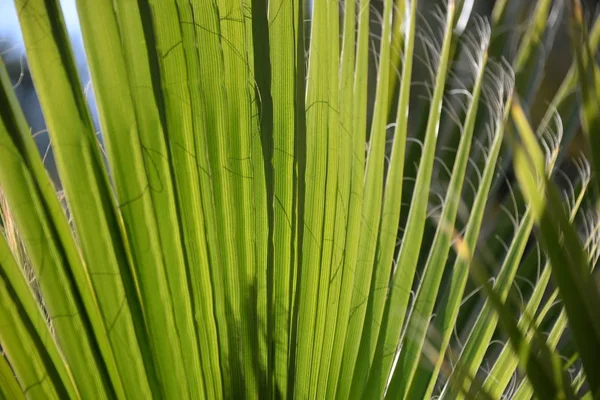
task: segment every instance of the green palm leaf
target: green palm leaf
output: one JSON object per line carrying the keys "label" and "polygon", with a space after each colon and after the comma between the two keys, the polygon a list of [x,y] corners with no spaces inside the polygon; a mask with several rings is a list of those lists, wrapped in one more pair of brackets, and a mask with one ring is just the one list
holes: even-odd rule
{"label": "green palm leaf", "polygon": [[[540,274],[531,278],[538,264],[535,226],[549,223],[531,171],[544,176],[546,188],[562,173],[560,117],[571,122],[579,104],[567,96],[592,60],[579,57],[579,70],[569,74],[540,128],[546,135],[534,136],[519,105],[512,104],[514,125],[509,124],[513,92],[533,100],[558,26],[547,21],[563,9],[547,0],[536,1],[512,65],[498,57],[505,42],[494,37],[511,15],[506,2],[498,1],[490,23],[471,13],[473,3],[448,0],[433,11],[421,9],[428,2],[408,1],[273,0],[265,1],[198,0],[76,1],[100,124],[101,144],[80,82],[58,0],[15,0],[31,70],[61,181],[54,183],[47,174],[5,68],[0,66],[0,187],[2,191],[0,253],[0,393],[3,398],[217,399],[222,398],[428,398],[433,396],[495,398],[514,391],[509,384],[520,361],[531,381],[521,380],[516,397],[575,392],[587,386],[597,395],[597,361],[582,353],[583,370],[566,386],[561,358],[548,356],[571,323],[578,349],[593,352],[598,341],[592,309],[594,285],[582,282],[597,251],[592,233],[587,249],[578,243],[574,226],[586,209],[587,173],[567,201],[571,215],[562,212],[563,199],[549,188],[550,206],[562,218],[541,236]],[[499,194],[509,163],[503,143],[516,127],[527,150],[515,151],[515,170],[523,192],[514,182],[508,199]],[[514,306],[514,294],[524,290],[518,275],[535,280],[524,304]],[[598,118],[589,93],[584,91],[585,128]],[[496,355],[489,349],[506,328],[511,341]],[[579,274],[566,274],[561,262],[577,262]],[[551,247],[565,231],[569,248]],[[550,309],[559,295],[565,301],[557,316]],[[538,331],[549,325],[552,332],[546,344]],[[494,213],[496,207],[504,211],[514,203],[513,215]],[[470,272],[494,279],[469,281]],[[63,187],[66,204],[60,201],[55,185]],[[576,287],[584,288],[590,300],[584,303]],[[470,296],[481,288],[487,297]],[[552,276],[559,290],[550,292]],[[543,364],[548,358],[558,370]]]}

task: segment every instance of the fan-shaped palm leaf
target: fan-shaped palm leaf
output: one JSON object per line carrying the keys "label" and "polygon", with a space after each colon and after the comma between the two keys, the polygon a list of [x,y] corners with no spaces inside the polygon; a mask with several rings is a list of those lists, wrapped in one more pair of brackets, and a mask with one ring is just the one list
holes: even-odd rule
{"label": "fan-shaped palm leaf", "polygon": [[[0,235],[0,342],[0,392],[4,397],[53,398],[355,398],[496,397],[513,394],[519,381],[518,397],[577,393],[584,377],[568,380],[561,359],[550,352],[565,329],[565,313],[550,313],[556,294],[546,297],[551,271],[559,280],[569,318],[579,347],[587,339],[580,329],[592,320],[592,314],[572,315],[582,296],[572,291],[597,253],[597,214],[580,212],[590,177],[588,163],[578,160],[579,174],[567,178],[567,203],[572,223],[585,215],[587,248],[581,245],[551,181],[564,173],[557,165],[564,121],[576,114],[576,105],[564,92],[576,82],[570,74],[535,136],[518,102],[511,103],[515,89],[529,103],[535,96],[546,58],[543,48],[552,44],[562,6],[543,0],[536,3],[512,65],[500,58],[504,39],[495,42],[493,33],[514,11],[497,1],[491,24],[471,14],[472,3],[449,0],[437,9],[419,11],[417,0],[354,1],[314,0],[308,22],[300,0],[241,1],[201,0],[77,1],[103,141],[101,146],[78,76],[58,0],[16,0],[28,61],[46,120],[66,202],[62,203],[46,171],[4,68],[0,65],[0,186],[7,203],[1,206],[4,235]],[[543,176],[559,224],[541,238],[549,257],[540,249],[532,232],[536,223],[546,226],[547,214],[534,175]],[[510,163],[502,144],[517,131],[526,146],[515,154],[515,169],[524,194],[509,184],[510,196],[500,196]],[[562,250],[551,246],[563,230],[581,268],[577,275],[561,275]],[[582,356],[589,387],[598,395],[594,360]],[[547,345],[538,332],[550,324],[552,330]],[[588,349],[596,349],[598,335],[588,333]],[[505,344],[499,324],[507,330],[514,349]],[[521,360],[530,380],[514,371]],[[515,308],[515,294],[528,296]],[[472,296],[481,287],[489,297]]]}

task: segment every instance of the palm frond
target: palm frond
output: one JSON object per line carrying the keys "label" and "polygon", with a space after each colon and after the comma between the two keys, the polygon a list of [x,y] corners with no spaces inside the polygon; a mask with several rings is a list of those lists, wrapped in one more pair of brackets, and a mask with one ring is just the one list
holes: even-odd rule
{"label": "palm frond", "polygon": [[[580,103],[569,94],[581,84],[585,130],[591,138],[599,112],[594,105],[596,68],[591,52],[576,54],[576,62],[535,132],[528,120],[563,13],[562,2],[539,0],[529,8],[498,0],[489,21],[472,13],[473,2],[447,0],[434,10],[419,1],[289,0],[252,1],[202,0],[76,1],[100,124],[101,143],[76,66],[58,0],[16,0],[29,66],[41,104],[64,195],[59,194],[44,165],[3,62],[0,68],[0,185],[1,191],[0,280],[0,394],[6,398],[340,398],[476,398],[576,396],[584,387],[598,395],[598,292],[589,274],[598,259],[597,209],[588,207],[588,186],[595,181],[596,153],[592,145],[592,162],[566,159],[562,146],[577,128]],[[510,35],[502,33],[507,20],[527,12],[525,29]],[[585,31],[574,39],[595,44],[600,30],[597,22],[589,39]],[[575,346],[558,346],[559,339],[571,336]],[[506,60],[503,55],[514,39],[517,44]]]}

